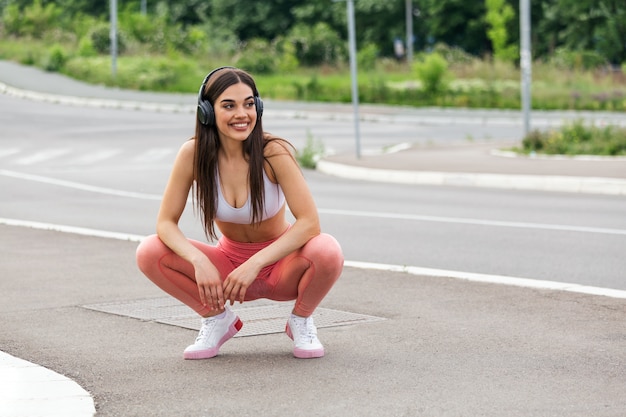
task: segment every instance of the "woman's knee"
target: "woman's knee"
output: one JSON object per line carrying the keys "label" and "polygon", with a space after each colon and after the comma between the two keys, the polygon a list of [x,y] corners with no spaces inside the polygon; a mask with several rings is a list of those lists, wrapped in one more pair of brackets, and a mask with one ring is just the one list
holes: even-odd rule
{"label": "woman's knee", "polygon": [[166,247],[157,235],[150,235],[141,241],[136,250],[136,261],[139,268],[144,273],[149,270],[157,264],[159,259],[163,256]]}
{"label": "woman's knee", "polygon": [[316,264],[316,268],[321,268],[328,271],[326,273],[336,272],[337,277],[339,275],[343,267],[344,259],[343,253],[340,245],[334,237],[328,234],[323,233],[309,240],[303,249],[303,255]]}

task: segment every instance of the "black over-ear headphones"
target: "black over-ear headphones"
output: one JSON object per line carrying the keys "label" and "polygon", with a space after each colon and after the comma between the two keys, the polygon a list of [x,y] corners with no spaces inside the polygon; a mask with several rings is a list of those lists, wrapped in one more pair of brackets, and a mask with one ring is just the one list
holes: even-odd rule
{"label": "black over-ear headphones", "polygon": [[[198,95],[197,118],[200,123],[205,126],[211,126],[215,125],[215,116],[214,109],[210,102],[203,98],[204,89],[211,76],[218,71],[224,69],[237,69],[229,66],[224,66],[215,69],[208,74],[203,81],[200,87]],[[263,103],[257,92],[254,97],[254,101],[257,113],[257,120],[261,119],[263,112]]]}

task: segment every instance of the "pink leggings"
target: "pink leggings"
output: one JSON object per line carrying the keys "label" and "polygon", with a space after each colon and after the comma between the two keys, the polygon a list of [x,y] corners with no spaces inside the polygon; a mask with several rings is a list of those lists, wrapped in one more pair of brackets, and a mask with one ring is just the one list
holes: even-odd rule
{"label": "pink leggings", "polygon": [[[338,242],[329,234],[320,234],[307,242],[304,246],[275,263],[264,268],[246,292],[245,301],[265,298],[279,301],[296,300],[293,313],[308,318],[321,302],[341,274],[344,258]],[[208,315],[211,309],[203,305],[200,299],[193,266],[169,249],[155,234],[143,240],[137,248],[136,259],[140,270],[161,289],[190,307],[202,316]],[[272,243],[273,241],[258,243],[241,243],[222,237],[216,246],[193,240],[189,241],[204,253],[219,271],[222,281],[235,269],[255,253]]]}

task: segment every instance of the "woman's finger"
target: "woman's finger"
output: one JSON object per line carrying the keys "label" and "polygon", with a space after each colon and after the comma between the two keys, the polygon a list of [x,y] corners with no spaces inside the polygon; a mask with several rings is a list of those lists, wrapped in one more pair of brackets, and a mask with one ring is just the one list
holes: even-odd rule
{"label": "woman's finger", "polygon": [[221,285],[217,285],[216,288],[217,308],[221,310],[222,309],[224,308],[224,297],[223,290]]}
{"label": "woman's finger", "polygon": [[209,298],[206,293],[204,286],[198,285],[198,288],[200,300],[204,307],[205,305],[205,307],[209,306]]}

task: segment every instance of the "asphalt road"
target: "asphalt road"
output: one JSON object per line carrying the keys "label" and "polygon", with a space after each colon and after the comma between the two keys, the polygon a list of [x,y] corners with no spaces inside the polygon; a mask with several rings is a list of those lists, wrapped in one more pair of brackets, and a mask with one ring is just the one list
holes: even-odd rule
{"label": "asphalt road", "polygon": [[[324,229],[342,241],[347,260],[423,267],[574,283],[626,290],[624,247],[626,243],[626,202],[623,197],[581,194],[530,192],[452,187],[411,186],[342,180],[307,170],[307,176],[319,206]],[[0,96],[0,181],[5,197],[0,202],[0,217],[75,226],[140,235],[152,234],[160,196],[178,146],[192,134],[193,114],[73,107]],[[264,128],[294,140],[296,146],[303,147],[310,128],[325,143],[333,143],[338,150],[346,153],[353,144],[348,140],[352,127],[347,120],[312,120],[268,117]],[[365,122],[365,149],[375,149],[413,140],[415,125],[401,120],[390,126],[376,122]],[[468,118],[465,126],[460,118],[455,125],[428,124],[432,140],[445,142],[462,130],[478,127]],[[204,238],[190,209],[183,221],[183,228],[190,237]],[[507,125],[505,118],[502,122],[478,126],[482,129],[494,129],[493,134]],[[385,127],[390,133],[385,136],[381,132]]]}
{"label": "asphalt road", "polygon": [[[620,416],[624,414],[625,337],[623,299],[559,291],[522,288],[349,267],[323,304],[323,308],[369,315],[380,320],[319,329],[328,353],[323,360],[299,361],[291,357],[291,342],[282,333],[238,338],[225,345],[215,360],[190,363],[180,359],[181,351],[196,335],[190,329],[94,311],[88,305],[152,300],[164,295],[137,272],[133,257],[135,242],[0,225],[0,254],[2,258],[0,342],[3,350],[71,377],[93,395],[99,416],[245,415],[366,416]],[[565,281],[623,288],[624,197],[443,187],[405,186],[342,180],[306,171],[320,209],[324,229],[339,237],[348,260],[424,266]],[[13,218],[141,235],[152,232],[160,194],[177,146],[190,134],[189,115],[60,106],[0,96],[0,218]],[[309,129],[339,149],[350,149],[349,123],[341,120],[284,120],[267,118],[267,128],[302,145]],[[404,124],[399,115],[396,135],[378,129],[377,137],[365,142],[367,150],[404,141],[414,133],[413,123]],[[460,137],[445,123],[428,124],[434,141]],[[202,236],[189,214],[183,224],[191,236]]]}

